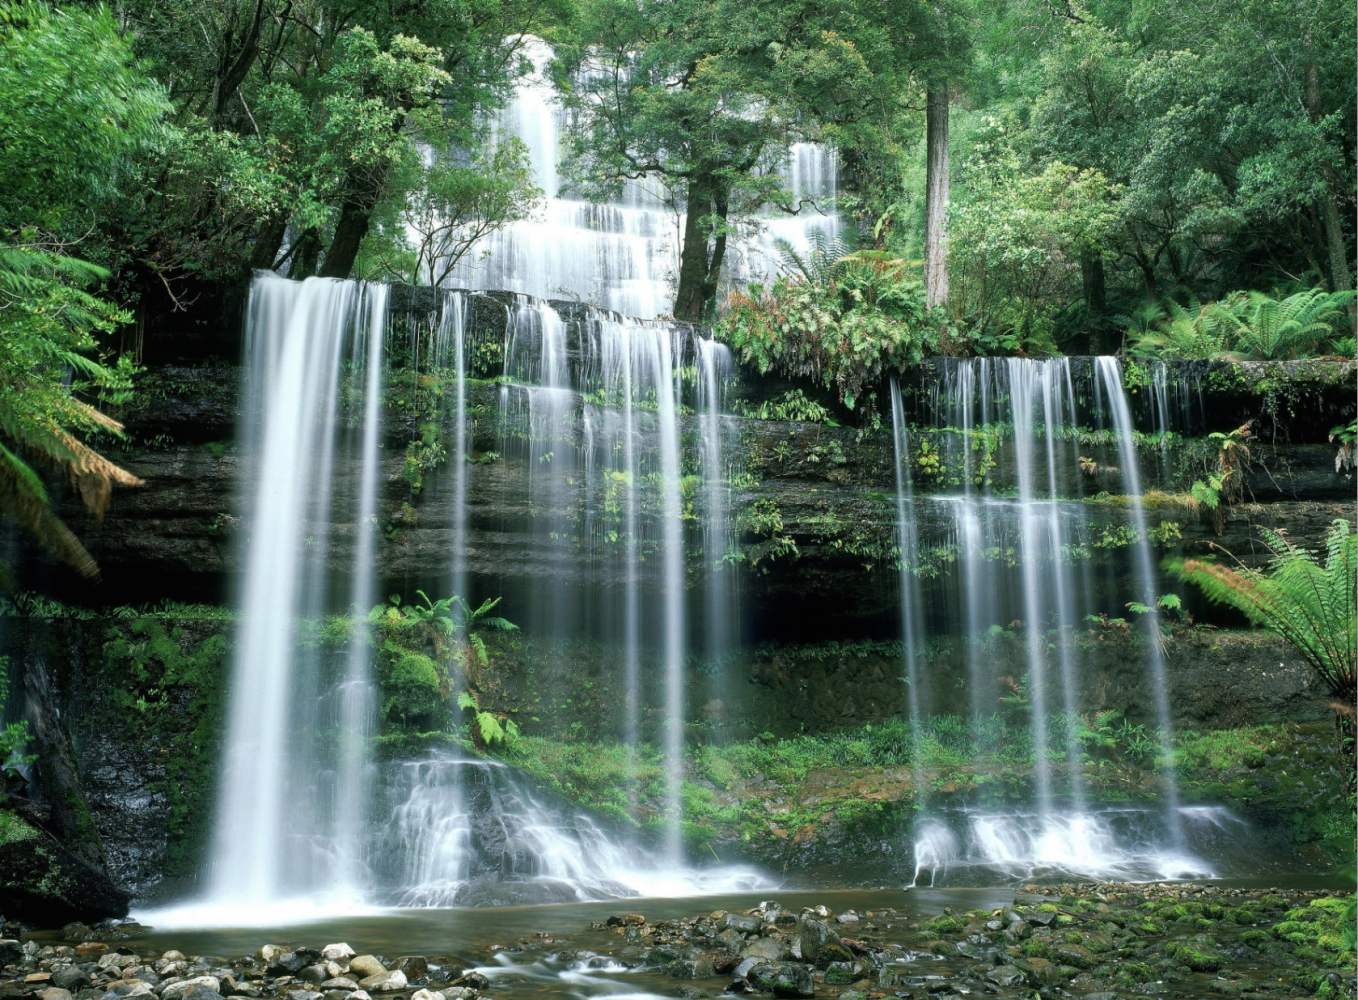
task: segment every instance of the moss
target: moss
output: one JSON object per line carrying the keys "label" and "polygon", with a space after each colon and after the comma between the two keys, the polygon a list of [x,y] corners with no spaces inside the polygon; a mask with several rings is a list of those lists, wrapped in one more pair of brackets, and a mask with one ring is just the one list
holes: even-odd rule
{"label": "moss", "polygon": [[1220,970],[1224,962],[1220,957],[1208,954],[1185,942],[1176,941],[1170,943],[1166,950],[1170,957],[1195,972],[1207,972]]}
{"label": "moss", "polygon": [[0,810],[0,845],[6,845],[38,838],[42,835],[28,823],[11,810]]}

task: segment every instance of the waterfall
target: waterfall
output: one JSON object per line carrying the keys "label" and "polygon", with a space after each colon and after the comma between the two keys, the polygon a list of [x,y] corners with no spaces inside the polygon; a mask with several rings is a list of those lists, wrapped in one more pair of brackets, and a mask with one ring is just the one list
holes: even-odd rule
{"label": "waterfall", "polygon": [[[900,598],[903,660],[906,671],[907,698],[912,746],[912,784],[916,809],[923,817],[925,780],[923,768],[921,699],[917,644],[923,633],[919,628],[920,594],[917,576],[918,546],[910,466],[909,438],[899,384],[893,378],[890,388],[892,419],[900,575]],[[918,881],[921,869],[920,859],[928,854],[917,846],[915,875],[912,885]],[[921,823],[927,829],[927,820]]]}
{"label": "waterfall", "polygon": [[[1106,871],[1115,856],[1127,863],[1129,855],[1107,850],[1110,834],[1087,802],[1077,724],[1081,711],[1081,655],[1072,638],[1087,612],[1137,599],[1153,606],[1156,600],[1151,541],[1144,511],[1134,431],[1117,361],[1098,358],[1078,393],[1071,358],[950,360],[928,394],[939,465],[933,476],[939,491],[914,505],[940,507],[949,541],[956,546],[955,571],[934,587],[933,599],[959,609],[965,629],[968,698],[976,730],[996,707],[1001,683],[1014,686],[1009,700],[1027,704],[1034,759],[1032,782],[1034,812],[1023,819],[1023,836],[1005,836],[1006,849],[994,847],[995,830],[1010,828],[987,819],[989,834],[951,830],[932,810],[915,825],[915,878],[927,869],[932,875],[960,862],[992,864],[1004,858],[1050,867],[1063,857],[1072,870]],[[1090,506],[1081,501],[1081,407],[1092,394],[1095,404],[1083,413],[1086,422],[1111,414],[1117,469],[1129,497],[1130,523],[1125,534],[1094,533]],[[1159,830],[1169,841],[1149,862],[1141,851],[1145,871],[1204,872],[1202,864],[1185,853],[1178,796],[1170,768]],[[1095,545],[1129,545],[1136,591],[1128,593],[1119,578],[1100,582],[1114,589],[1101,599],[1086,559]],[[1170,719],[1163,649],[1156,641],[1147,645],[1146,676],[1167,758]],[[1002,678],[992,643],[1017,618],[1027,680]],[[904,430],[899,394],[892,394],[899,508],[910,485],[900,472]],[[1152,415],[1161,429],[1185,420],[1156,388],[1152,380]],[[907,643],[914,627],[908,601],[902,616]],[[907,704],[913,723],[923,711],[913,699]],[[1097,456],[1097,437],[1088,445]]]}
{"label": "waterfall", "polygon": [[724,463],[723,426],[724,395],[733,362],[729,349],[711,338],[698,338],[698,408],[701,431],[700,459],[703,476],[704,507],[702,549],[707,578],[704,626],[708,667],[715,679],[710,688],[713,701],[721,703],[721,709],[714,714],[720,719],[731,693],[726,689],[725,664],[734,640],[738,639],[739,617],[737,585],[733,562],[727,557],[736,550],[731,517],[731,491],[728,473]]}
{"label": "waterfall", "polygon": [[[489,236],[476,252],[459,261],[448,282],[463,288],[513,291],[543,298],[576,298],[631,317],[652,318],[669,312],[673,303],[683,219],[675,208],[675,195],[656,180],[627,181],[616,201],[594,205],[562,190],[561,151],[566,120],[545,70],[553,55],[547,42],[527,38],[523,50],[534,70],[518,80],[512,97],[495,123],[495,133],[517,136],[528,148],[534,182],[546,194],[543,206],[533,218],[512,224]],[[805,206],[797,216],[766,211],[732,238],[728,251],[728,280],[735,285],[765,280],[778,269],[780,240],[804,255],[816,234],[833,239],[840,227],[833,209],[837,183],[836,152],[811,143],[791,145],[779,167],[796,203]]]}
{"label": "waterfall", "polygon": [[[239,598],[240,622],[232,669],[224,762],[212,842],[209,896],[220,905],[257,908],[300,893],[348,896],[361,891],[363,877],[355,828],[363,814],[362,781],[371,698],[365,652],[348,657],[342,677],[327,679],[320,663],[297,650],[297,623],[345,600],[363,605],[373,594],[371,520],[376,500],[381,338],[386,309],[385,287],[314,278],[301,283],[260,275],[251,287],[246,338],[246,422],[241,440],[256,470],[244,499],[244,577]],[[355,504],[332,502],[334,451],[353,444],[341,439],[340,381],[345,342],[351,342],[352,377],[366,398],[358,447],[359,488]],[[341,569],[348,586],[333,592],[327,566],[331,521],[351,523],[357,539],[354,564]],[[337,700],[338,754],[317,735],[322,705]]]}
{"label": "waterfall", "polygon": [[1132,543],[1136,575],[1141,601],[1152,609],[1146,616],[1145,624],[1150,640],[1147,644],[1147,657],[1155,715],[1162,737],[1167,825],[1175,846],[1183,846],[1183,835],[1179,817],[1179,796],[1173,758],[1169,697],[1164,654],[1159,632],[1157,580],[1152,559],[1151,542],[1142,499],[1142,489],[1130,409],[1123,389],[1121,366],[1115,357],[1099,357],[1095,359],[1097,372],[1107,397],[1118,442],[1122,474],[1129,498],[1134,536]]}

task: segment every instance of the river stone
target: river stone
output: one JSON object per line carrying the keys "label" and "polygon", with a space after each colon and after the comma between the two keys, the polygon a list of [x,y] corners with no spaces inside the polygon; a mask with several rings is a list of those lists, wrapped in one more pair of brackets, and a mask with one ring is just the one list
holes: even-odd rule
{"label": "river stone", "polygon": [[1065,984],[1066,979],[1055,964],[1043,958],[1034,957],[1025,959],[1014,959],[1012,964],[1024,972],[1030,985],[1034,987],[1045,987]]}
{"label": "river stone", "polygon": [[319,962],[321,958],[320,954],[317,950],[309,948],[299,948],[275,956],[274,960],[268,966],[268,974],[273,976],[292,975],[301,978],[300,974],[302,970]]}
{"label": "river stone", "polygon": [[223,995],[231,997],[241,997],[256,998],[262,996],[262,991],[259,986],[244,980],[237,980],[232,977],[230,986],[227,985],[227,977],[223,977]]}
{"label": "river stone", "polygon": [[272,944],[264,944],[256,951],[255,956],[261,964],[267,967],[273,963],[277,957],[285,953],[288,949]]}
{"label": "river stone", "polygon": [[436,991],[432,991],[426,988],[422,988],[413,994],[410,1000],[445,1000],[444,995],[440,992]]}
{"label": "river stone", "polygon": [[715,974],[712,965],[702,954],[690,954],[673,961],[666,965],[665,970],[668,975],[674,978],[685,979],[703,979],[710,978]]}
{"label": "river stone", "polygon": [[[202,983],[194,983],[180,996],[180,1000],[223,1000],[220,993],[212,990]],[[319,994],[311,994],[308,1000],[320,1000]]]}
{"label": "river stone", "polygon": [[1091,969],[1099,964],[1099,958],[1089,949],[1081,945],[1061,942],[1050,945],[1049,950],[1053,960],[1078,969],[1086,970]]}
{"label": "river stone", "polygon": [[781,938],[770,936],[756,939],[747,943],[740,952],[742,958],[751,958],[765,962],[776,962],[783,961],[791,957],[787,945]]}
{"label": "river stone", "polygon": [[772,991],[777,998],[814,998],[815,990],[810,971],[806,966],[792,962],[780,962],[759,964],[750,969],[745,978],[755,989],[763,991]]}
{"label": "river stone", "polygon": [[1056,918],[1057,913],[1049,911],[1037,910],[1029,914],[1025,915],[1024,919],[1030,923],[1045,926],[1050,926]]}
{"label": "river stone", "polygon": [[55,986],[68,991],[79,990],[90,985],[91,978],[89,972],[80,965],[71,965],[53,971],[52,980]]}
{"label": "river stone", "polygon": [[[804,917],[799,920],[792,948],[793,957],[798,957],[804,961],[815,963],[830,944],[835,944],[845,957],[852,959],[841,945],[839,936],[825,924],[816,919]],[[832,960],[841,960],[841,955],[835,955]]]}
{"label": "river stone", "polygon": [[743,949],[745,940],[745,935],[735,929],[727,928],[717,934],[715,940],[736,951]]}
{"label": "river stone", "polygon": [[723,918],[722,923],[723,928],[734,930],[743,934],[758,933],[762,927],[762,922],[757,916],[727,912]]}
{"label": "river stone", "polygon": [[161,1000],[178,1000],[186,995],[193,986],[203,986],[215,994],[220,994],[221,988],[220,982],[216,977],[204,975],[187,980],[182,980],[165,986],[160,993]]}
{"label": "river stone", "polygon": [[37,993],[38,1000],[72,1000],[72,995],[68,990],[53,986],[48,986]]}
{"label": "river stone", "polygon": [[837,961],[828,963],[825,969],[825,983],[832,985],[847,985],[857,981],[862,970],[858,967],[858,963],[850,962]]}
{"label": "river stone", "polygon": [[388,970],[373,955],[361,955],[350,959],[349,964],[349,971],[360,979],[384,973]]}
{"label": "river stone", "polygon": [[348,991],[339,989],[328,989],[323,994],[323,1000],[348,1000],[352,991]]}
{"label": "river stone", "polygon": [[288,992],[287,997],[291,1000],[323,1000],[323,995],[319,991],[300,989],[296,989]]}
{"label": "river stone", "polygon": [[428,971],[428,960],[423,956],[404,956],[396,959],[392,964],[392,969],[401,971],[411,980],[423,979],[427,977]]}
{"label": "river stone", "polygon": [[110,952],[98,958],[97,967],[101,970],[120,969],[124,967],[139,964],[139,956],[116,952]]}
{"label": "river stone", "polygon": [[399,970],[387,971],[364,977],[359,984],[364,990],[382,992],[393,992],[405,989],[408,984],[407,976]]}
{"label": "river stone", "polygon": [[984,974],[985,978],[996,985],[1003,987],[1021,986],[1025,979],[1024,972],[1013,966],[1002,965]]}
{"label": "river stone", "polygon": [[355,991],[349,995],[349,1000],[374,1000],[366,990],[361,989],[356,991]]}
{"label": "river stone", "polygon": [[319,984],[322,989],[327,990],[339,990],[352,991],[360,989],[358,983],[348,977],[338,976],[324,981]]}
{"label": "river stone", "polygon": [[484,991],[491,988],[491,980],[484,974],[473,970],[466,973],[453,980],[451,986],[476,991]]}
{"label": "river stone", "polygon": [[127,1000],[127,998],[142,996],[153,995],[153,991],[150,985],[140,980],[118,980],[109,984],[107,989],[102,995],[102,1000]]}
{"label": "river stone", "polygon": [[321,951],[321,957],[328,961],[340,962],[341,963],[348,959],[355,957],[356,953],[348,944],[340,942],[326,945]]}
{"label": "river stone", "polygon": [[19,963],[23,957],[23,949],[21,943],[15,939],[0,939],[0,966]]}
{"label": "river stone", "polygon": [[312,984],[320,984],[331,977],[328,969],[323,965],[318,964],[314,965],[309,965],[297,970],[295,974],[297,979]]}

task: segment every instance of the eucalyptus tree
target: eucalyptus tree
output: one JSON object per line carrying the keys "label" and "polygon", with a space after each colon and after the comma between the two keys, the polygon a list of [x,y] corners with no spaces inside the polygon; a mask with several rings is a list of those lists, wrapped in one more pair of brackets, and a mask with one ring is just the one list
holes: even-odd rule
{"label": "eucalyptus tree", "polygon": [[857,0],[775,2],[771,0],[683,0],[662,4],[638,4],[629,0],[588,0],[581,5],[555,62],[555,74],[567,108],[576,184],[594,197],[615,193],[626,181],[661,181],[684,212],[674,316],[691,320],[703,317],[716,293],[732,228],[758,208],[770,205],[791,213],[816,209],[811,203],[794,204],[776,170],[787,146],[796,141],[837,140],[855,132],[901,94],[912,55],[929,40],[931,7],[915,0],[883,5]]}

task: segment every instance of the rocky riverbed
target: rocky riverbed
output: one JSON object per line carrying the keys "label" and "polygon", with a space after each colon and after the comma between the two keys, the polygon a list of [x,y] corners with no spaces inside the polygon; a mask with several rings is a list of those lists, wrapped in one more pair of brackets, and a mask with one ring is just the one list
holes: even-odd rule
{"label": "rocky riverbed", "polygon": [[319,947],[267,944],[242,957],[188,956],[175,950],[149,956],[136,940],[150,930],[134,923],[67,926],[60,942],[0,940],[0,996],[44,1000],[219,1000],[232,997],[290,1000],[484,1000],[541,994],[711,997],[727,994],[807,1000],[957,1000],[966,996],[1123,998],[1138,997],[1356,997],[1352,896],[1338,892],[1232,888],[1215,884],[1099,884],[1024,887],[1007,905],[967,911],[947,909],[926,917],[914,909],[878,908],[837,912],[823,905],[785,908],[774,899],[745,910],[721,910],[652,921],[642,913],[618,912],[570,934],[546,931],[439,956],[358,954],[346,943]]}

